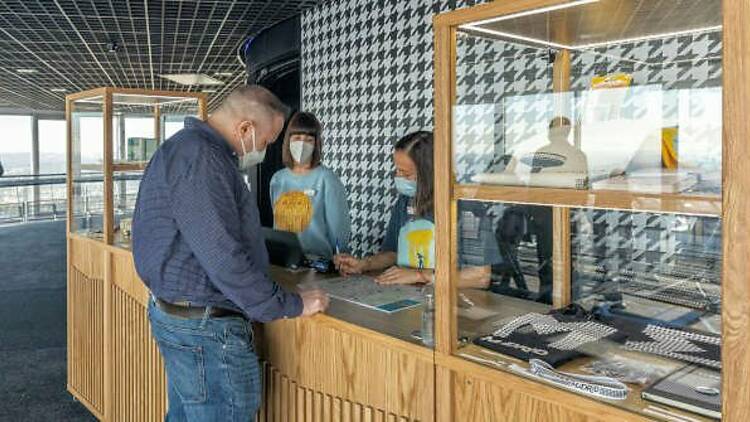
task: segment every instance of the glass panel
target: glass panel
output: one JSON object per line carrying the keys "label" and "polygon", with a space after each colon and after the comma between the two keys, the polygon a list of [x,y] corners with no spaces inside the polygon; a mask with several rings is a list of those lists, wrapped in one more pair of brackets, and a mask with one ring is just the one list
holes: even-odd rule
{"label": "glass panel", "polygon": [[165,106],[161,108],[161,116],[162,120],[161,129],[161,139],[166,140],[184,127],[184,119],[191,116],[195,117],[199,115],[198,102],[194,101],[192,102],[185,102],[179,103],[169,106]]}
{"label": "glass panel", "polygon": [[115,226],[114,235],[114,245],[120,247],[127,249],[131,249],[131,235],[132,219],[140,183],[142,176],[142,172],[134,171],[129,172],[116,172],[114,175],[114,185],[113,189],[114,201],[114,222]]}
{"label": "glass panel", "polygon": [[[154,117],[132,117],[124,113],[118,116],[123,116],[118,119],[118,125],[118,129],[123,131],[124,139],[124,143],[118,142],[115,147],[115,152],[119,162],[139,162],[148,161],[155,151],[157,147],[157,141],[155,135],[155,124]],[[119,128],[122,124],[122,129]]]}
{"label": "glass panel", "polygon": [[[453,117],[454,167],[458,189],[456,263],[459,356],[607,402],[650,417],[698,418],[720,416],[721,249],[722,61],[721,1],[717,0],[684,0],[669,2],[638,0],[580,0],[460,26],[457,36],[456,95]],[[609,376],[608,383],[579,376]],[[655,416],[653,402],[666,412]]]}
{"label": "glass panel", "polygon": [[185,117],[198,115],[198,100],[194,98],[164,97],[144,95],[113,94],[113,123],[115,144],[113,148],[116,164],[129,165],[128,171],[133,169],[133,165],[144,167],[158,147],[161,142],[166,139],[167,131],[170,135],[176,132],[177,121],[181,124]]}
{"label": "glass panel", "polygon": [[198,100],[194,98],[166,97],[147,95],[113,94],[113,149],[115,164],[113,193],[114,197],[114,246],[130,249],[131,245],[130,228],[139,186],[145,167],[162,142],[182,127],[184,119],[189,116],[198,117]]}
{"label": "glass panel", "polygon": [[[721,295],[721,224],[719,218],[593,210],[574,210],[571,215],[573,286],[574,300],[595,305],[604,305],[664,323],[687,324],[677,317],[685,316],[694,322],[701,318],[713,319],[716,324],[700,328],[719,334]],[[653,308],[654,314],[649,313],[649,306]]]}
{"label": "glass panel", "polygon": [[73,214],[71,220],[71,232],[103,239],[104,192],[103,171],[104,162],[103,145],[103,108],[100,101],[89,99],[84,99],[73,102],[71,113],[72,137],[72,149],[71,153],[72,169],[72,197]]}
{"label": "glass panel", "polygon": [[[457,251],[459,356],[540,380],[562,388],[572,388],[573,381],[558,382],[535,371],[554,371],[584,375],[608,376],[623,383],[619,389],[601,389],[599,396],[613,399],[609,402],[642,413],[651,399],[664,404],[666,389],[673,388],[672,402],[676,412],[689,409],[688,403],[699,403],[697,412],[707,415],[719,408],[720,400],[712,395],[720,387],[721,371],[720,337],[721,327],[721,224],[719,218],[681,215],[587,209],[567,209],[469,200],[458,201],[458,238]],[[702,394],[674,385],[687,379],[701,383],[711,394]],[[572,390],[584,394],[600,387],[586,381],[583,388]],[[563,249],[570,247],[571,264],[565,263]],[[570,238],[554,237],[554,233],[564,233],[569,226]]]}
{"label": "glass panel", "polygon": [[548,207],[463,200],[458,202],[458,284],[459,288],[458,309],[460,338],[465,345],[490,332],[497,321],[526,312],[545,312],[551,309],[553,280],[552,208]]}
{"label": "glass panel", "polygon": [[462,26],[457,38],[456,103],[454,110],[454,162],[458,183],[561,188],[597,191],[626,191],[647,194],[721,194],[722,37],[720,0],[683,0],[656,7],[657,2],[604,0],[572,3],[546,11],[533,11]]}

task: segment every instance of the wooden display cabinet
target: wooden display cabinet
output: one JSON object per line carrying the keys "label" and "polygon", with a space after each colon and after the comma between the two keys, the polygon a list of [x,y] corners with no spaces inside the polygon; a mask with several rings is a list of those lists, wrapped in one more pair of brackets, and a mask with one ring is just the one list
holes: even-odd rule
{"label": "wooden display cabinet", "polygon": [[[150,294],[135,273],[128,238],[120,229],[121,222],[132,214],[140,178],[150,156],[161,141],[180,128],[185,116],[206,117],[206,99],[205,94],[112,88],[99,88],[66,96],[68,191],[67,248],[68,270],[67,301],[68,390],[100,420],[161,420],[166,408],[165,379],[160,356],[150,334],[145,309]],[[151,144],[146,154],[145,141]]]}
{"label": "wooden display cabinet", "polygon": [[[576,218],[591,213],[693,223],[685,230],[696,244],[716,240],[701,230],[708,225],[720,229],[713,256],[720,302],[713,307],[721,338],[721,397],[723,421],[750,421],[750,265],[749,210],[750,172],[744,162],[750,154],[750,124],[746,118],[750,97],[746,68],[750,68],[750,28],[750,4],[731,0],[696,0],[664,3],[641,0],[520,0],[498,1],[437,15],[434,19],[435,43],[435,170],[436,256],[436,421],[490,421],[704,420],[703,416],[640,399],[642,387],[632,386],[627,401],[599,400],[508,370],[528,365],[523,361],[460,340],[473,323],[464,318],[466,290],[460,287],[464,256],[464,218],[467,202],[544,209],[549,218],[551,289],[549,300],[502,299],[482,305],[505,317],[560,308],[586,299],[574,241],[588,242]],[[523,177],[511,163],[523,162],[529,151],[543,151],[548,121],[566,116],[572,126],[565,150],[575,148],[589,159],[583,182],[561,188],[560,181],[541,177],[548,169],[534,161],[525,162],[532,169]],[[697,174],[695,183],[684,189],[670,185],[658,192],[635,182],[637,167],[620,167],[617,161],[640,162],[647,162],[661,180],[681,169]],[[678,126],[681,142],[667,140],[664,128]],[[574,361],[561,367],[580,374],[582,366]],[[669,148],[679,151],[679,164],[667,158]],[[611,76],[609,86],[602,86],[592,76]],[[671,239],[671,232],[661,227],[654,236]],[[700,68],[705,80],[685,80]],[[638,132],[648,135],[641,141],[628,143]],[[626,187],[612,190],[615,176]],[[637,354],[646,363],[659,359]],[[570,175],[560,172],[552,176],[562,180]],[[626,240],[632,241],[636,233],[624,233]],[[600,117],[615,110],[617,118]],[[683,47],[696,54],[682,54]]]}

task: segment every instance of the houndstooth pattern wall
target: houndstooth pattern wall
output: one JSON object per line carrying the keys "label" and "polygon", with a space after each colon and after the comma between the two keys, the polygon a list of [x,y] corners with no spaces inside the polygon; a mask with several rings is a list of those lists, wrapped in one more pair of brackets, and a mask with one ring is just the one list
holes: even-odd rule
{"label": "houndstooth pattern wall", "polygon": [[[411,131],[432,128],[433,106],[433,49],[432,16],[436,13],[472,5],[482,1],[396,0],[340,0],[326,3],[304,13],[302,20],[302,107],[316,114],[325,127],[324,163],[335,171],[348,189],[352,220],[352,249],[356,254],[371,253],[379,248],[395,196],[392,178],[392,146],[399,137]],[[518,143],[540,130],[540,123],[553,118],[552,69],[547,50],[523,47],[511,43],[460,35],[457,45],[457,106],[455,110],[456,146],[456,174],[464,182],[473,174],[503,168],[501,157]],[[572,64],[572,89],[579,93],[588,89],[593,75],[621,71],[632,72],[635,85],[662,84],[665,89],[697,88],[721,85],[721,34],[713,33],[613,46],[574,56]],[[612,221],[625,221],[634,217],[628,213],[599,213]],[[677,113],[674,102],[664,101],[665,115]],[[604,239],[609,231],[618,231],[618,225],[610,224],[608,229],[593,234]],[[634,239],[623,246],[638,249],[644,242]],[[605,218],[582,212],[580,219]],[[633,235],[642,236],[645,230],[635,229]],[[676,246],[664,252],[669,255],[677,250]],[[481,138],[490,139],[484,143],[474,141]],[[636,252],[637,257],[649,255]]]}
{"label": "houndstooth pattern wall", "polygon": [[471,0],[387,0],[383,1],[357,0],[339,0],[325,3],[305,13],[302,20],[302,108],[316,114],[324,126],[324,163],[337,173],[348,190],[352,221],[351,248],[355,254],[371,253],[379,249],[390,213],[390,209],[396,198],[392,181],[393,166],[391,157],[393,145],[401,136],[416,130],[431,130],[433,117],[433,42],[432,19],[433,14],[479,3]]}

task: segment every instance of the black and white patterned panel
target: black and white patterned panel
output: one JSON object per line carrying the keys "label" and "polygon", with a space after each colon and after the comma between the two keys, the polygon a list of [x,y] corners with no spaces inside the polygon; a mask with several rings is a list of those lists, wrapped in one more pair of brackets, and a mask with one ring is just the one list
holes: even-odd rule
{"label": "black and white patterned panel", "polygon": [[480,3],[475,0],[338,0],[325,3],[305,13],[302,19],[302,108],[316,114],[324,126],[323,162],[337,173],[348,190],[352,219],[352,233],[351,246],[355,254],[370,253],[379,249],[390,213],[390,209],[396,198],[392,181],[393,166],[391,157],[393,145],[401,136],[416,130],[433,130],[433,42],[432,19],[434,14]]}

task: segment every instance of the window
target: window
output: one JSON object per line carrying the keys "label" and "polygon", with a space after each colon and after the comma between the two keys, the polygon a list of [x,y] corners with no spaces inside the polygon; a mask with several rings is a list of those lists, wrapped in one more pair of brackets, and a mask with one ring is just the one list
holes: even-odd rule
{"label": "window", "polygon": [[38,120],[39,140],[39,174],[62,174],[66,173],[66,125],[64,120]]}
{"label": "window", "polygon": [[2,128],[3,136],[0,140],[0,161],[4,167],[4,176],[15,175],[24,175],[31,174],[31,116],[18,116],[2,115],[0,118],[0,128]]}

